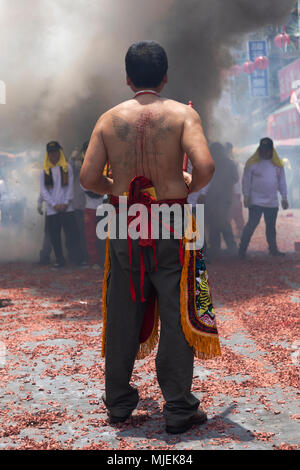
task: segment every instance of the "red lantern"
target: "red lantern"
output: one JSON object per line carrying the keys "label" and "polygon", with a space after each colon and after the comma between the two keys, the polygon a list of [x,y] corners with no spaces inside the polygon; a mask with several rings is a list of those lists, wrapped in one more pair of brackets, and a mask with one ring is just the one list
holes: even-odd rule
{"label": "red lantern", "polygon": [[286,33],[284,32],[279,34],[274,38],[274,42],[277,48],[284,48],[291,44],[291,40],[290,36]]}
{"label": "red lantern", "polygon": [[255,65],[256,69],[262,70],[266,70],[269,67],[270,63],[268,58],[264,56],[260,56],[255,59]]}
{"label": "red lantern", "polygon": [[235,65],[230,68],[230,75],[235,76],[237,77],[241,75],[242,71],[242,67],[238,65]]}
{"label": "red lantern", "polygon": [[255,63],[251,61],[249,61],[244,63],[242,69],[243,67],[244,72],[248,74],[252,74],[255,70]]}

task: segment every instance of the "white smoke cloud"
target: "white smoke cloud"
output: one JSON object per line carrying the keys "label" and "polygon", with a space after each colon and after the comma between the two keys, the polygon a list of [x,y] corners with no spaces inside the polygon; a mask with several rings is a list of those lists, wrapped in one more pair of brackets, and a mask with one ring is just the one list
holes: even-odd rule
{"label": "white smoke cloud", "polygon": [[[26,223],[30,225],[28,240],[33,240],[32,234],[35,229],[40,240],[43,226],[41,219],[36,219],[35,202],[38,196],[38,165],[41,169],[46,141],[59,140],[68,155],[75,145],[79,145],[89,137],[96,120],[106,109],[131,96],[125,82],[124,57],[129,45],[140,39],[153,39],[161,42],[169,55],[170,69],[170,80],[166,93],[171,97],[186,102],[192,98],[207,122],[211,112],[212,104],[220,95],[222,89],[221,68],[231,65],[229,47],[245,33],[272,22],[281,22],[290,10],[293,0],[96,0],[0,0],[0,79],[6,83],[6,105],[0,105],[0,149],[15,152],[26,152],[25,163],[19,170],[18,178],[26,193],[33,215],[29,215]],[[35,238],[34,248],[31,243],[21,250],[28,256],[37,256],[39,242]],[[14,250],[8,255],[7,244],[0,241],[0,252],[13,258]],[[40,160],[35,157],[34,170],[31,163],[33,150],[38,152]],[[28,177],[25,184],[24,167]]]}

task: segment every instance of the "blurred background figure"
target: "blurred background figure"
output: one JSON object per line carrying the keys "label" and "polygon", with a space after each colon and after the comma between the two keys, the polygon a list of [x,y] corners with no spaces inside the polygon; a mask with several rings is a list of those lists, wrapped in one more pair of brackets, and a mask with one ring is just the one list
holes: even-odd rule
{"label": "blurred background figure", "polygon": [[266,229],[266,238],[268,243],[270,256],[284,256],[284,254],[278,250],[276,240],[276,222],[279,208],[278,195],[278,191],[281,195],[282,199],[282,208],[286,209],[289,207],[287,199],[287,186],[283,160],[280,159],[274,147],[272,139],[267,138],[261,139],[259,147],[256,152],[246,163],[242,183],[244,199],[244,204],[249,210],[249,218],[242,235],[239,251],[240,258],[245,258],[247,249],[253,234],[260,221],[262,214],[264,214]]}
{"label": "blurred background figure", "polygon": [[242,201],[242,185],[241,181],[242,177],[241,173],[242,173],[239,162],[235,161],[233,155],[233,147],[232,143],[226,143],[225,148],[226,148],[228,157],[231,159],[236,167],[239,179],[234,185],[233,187],[232,202],[230,211],[230,215],[231,223],[235,222],[234,223],[236,227],[237,233],[238,238],[241,238],[244,226],[243,206]]}
{"label": "blurred background figure", "polygon": [[6,206],[7,208],[7,189],[4,177],[1,172],[0,177],[0,201],[1,221],[1,225],[3,226],[7,225],[7,218],[8,216]]}
{"label": "blurred background figure", "polygon": [[[196,214],[196,205],[199,204],[205,204],[205,201],[206,197],[210,184],[209,182],[205,187],[201,188],[198,192],[189,193],[187,201],[192,207],[192,212],[195,216]],[[205,256],[205,260],[207,264],[209,261],[207,250],[207,243],[206,241],[208,237],[207,226],[206,222],[204,220],[204,237],[203,252]],[[188,173],[191,174],[193,169],[190,161],[188,161],[187,170]],[[205,208],[204,210],[204,219],[205,217]]]}
{"label": "blurred background figure", "polygon": [[83,159],[82,152],[75,148],[70,156],[70,164],[72,168],[73,172],[74,184],[73,182],[74,189],[73,206],[80,237],[80,242],[82,253],[83,251],[84,261],[87,262],[88,260],[88,255],[86,247],[85,229],[84,214],[85,207],[86,203],[86,197],[79,180],[80,175],[80,171],[82,164]]}
{"label": "blurred background figure", "polygon": [[[50,264],[50,260],[52,249],[51,239],[50,237],[48,219],[46,215],[45,216],[44,233],[43,238],[43,242],[39,257],[39,263],[42,265],[48,265]],[[43,199],[41,193],[40,193],[37,204],[37,210],[40,215],[44,215],[43,208]]]}
{"label": "blurred background figure", "polygon": [[[96,231],[96,227],[98,223],[101,218],[96,216],[97,207],[103,204],[103,197],[91,191],[84,190],[85,199],[84,220],[86,247],[88,255],[88,261],[90,266],[94,269],[98,269],[103,268],[105,259],[105,252],[106,240],[100,240],[97,236]],[[81,165],[82,165],[86,151],[89,145],[89,141],[85,141],[83,145],[81,151]]]}
{"label": "blurred background figure", "polygon": [[231,224],[230,213],[234,191],[234,186],[239,180],[237,169],[234,163],[228,156],[227,148],[217,142],[210,145],[210,149],[215,165],[215,173],[207,192],[205,203],[205,219],[208,227],[209,237],[209,250],[208,248],[209,259],[216,258],[221,255],[221,237],[223,237],[229,255],[237,255],[237,246],[234,237]]}
{"label": "blurred background figure", "polygon": [[291,156],[295,158],[283,158],[283,161],[286,174],[287,185],[289,197],[289,204],[291,208],[300,208],[300,170],[299,147],[298,152],[294,152],[297,154]]}
{"label": "blurred background figure", "polygon": [[62,228],[64,230],[69,257],[70,262],[83,267],[86,265],[81,247],[79,230],[77,224],[72,203],[74,195],[73,176],[72,166],[67,162],[61,146],[58,142],[52,141],[47,144],[44,166],[40,176],[40,188],[42,198],[46,203],[46,214],[50,237],[56,258],[55,269],[62,268],[65,264],[65,258],[63,254],[61,235]]}
{"label": "blurred background figure", "polygon": [[1,222],[3,227],[19,227],[23,224],[26,205],[26,197],[17,189],[16,183],[18,183],[16,175],[14,169],[5,176],[5,182],[2,178],[2,187],[1,206]]}

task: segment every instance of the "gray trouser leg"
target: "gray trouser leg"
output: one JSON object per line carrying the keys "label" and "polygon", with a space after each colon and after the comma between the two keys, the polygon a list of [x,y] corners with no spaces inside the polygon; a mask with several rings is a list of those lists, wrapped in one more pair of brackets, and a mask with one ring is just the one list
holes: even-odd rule
{"label": "gray trouser leg", "polygon": [[[128,240],[113,240],[110,242],[111,250],[111,268],[107,296],[107,323],[106,346],[105,375],[105,404],[112,415],[120,417],[127,415],[136,407],[139,399],[137,390],[130,386],[129,382],[132,374],[134,364],[139,347],[139,337],[144,315],[146,303],[132,302],[129,286],[129,271]],[[133,264],[133,274],[135,286],[139,286],[139,274]],[[150,285],[145,278],[144,292],[150,289]]]}
{"label": "gray trouser leg", "polygon": [[[159,346],[156,361],[157,378],[165,400],[164,411],[164,415],[168,425],[178,425],[191,417],[195,412],[199,405],[199,401],[191,392],[193,373],[194,354],[192,349],[187,342],[183,333],[180,320],[180,290],[181,266],[179,260],[179,244],[178,240],[158,240],[157,245],[158,258],[164,266],[151,273],[150,278],[154,285],[158,294],[158,303],[161,326]],[[168,261],[165,264],[164,259]]]}
{"label": "gray trouser leg", "polygon": [[[180,321],[180,287],[181,267],[179,259],[179,240],[156,240],[158,269],[154,270],[154,261],[152,248],[143,248],[146,270],[144,286],[144,295],[147,299],[153,286],[157,290],[159,312],[161,323],[160,339],[156,364],[158,380],[166,403],[164,407],[164,415],[168,425],[176,425],[189,419],[195,412],[199,405],[199,400],[191,394],[194,355],[183,334]],[[133,242],[133,261],[132,270],[137,296],[137,302],[132,302],[129,286],[129,267],[128,240],[111,240],[111,269],[107,297],[106,374],[105,403],[109,411],[116,416],[125,416],[136,407],[138,400],[138,392],[129,384],[135,360],[139,346],[139,336],[145,311],[146,304],[140,302],[139,291],[140,274],[139,269],[139,254],[137,242]]]}

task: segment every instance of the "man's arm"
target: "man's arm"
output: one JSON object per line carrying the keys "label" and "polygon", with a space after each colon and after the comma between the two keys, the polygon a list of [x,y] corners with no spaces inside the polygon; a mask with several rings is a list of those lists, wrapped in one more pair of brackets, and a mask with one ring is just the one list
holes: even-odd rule
{"label": "man's arm", "polygon": [[37,210],[40,215],[43,215],[42,205],[43,203],[43,198],[41,193],[40,192],[39,197],[37,203]]}
{"label": "man's arm", "polygon": [[101,116],[96,125],[92,134],[88,148],[86,152],[82,168],[80,174],[80,182],[83,188],[91,191],[99,195],[110,194],[112,188],[113,180],[103,175],[104,167],[108,160],[102,134],[103,130],[103,126],[104,116]]}
{"label": "man's arm", "polygon": [[195,192],[207,185],[213,176],[215,167],[214,162],[211,156],[207,141],[203,129],[200,117],[198,113],[194,109],[187,107],[187,113],[185,121],[181,140],[183,151],[187,153],[188,157],[191,162],[193,170],[192,173],[192,181],[190,187],[190,192]]}
{"label": "man's arm", "polygon": [[282,208],[284,209],[288,209],[289,206],[287,198],[287,188],[286,177],[284,168],[280,168],[279,171],[278,185],[278,189],[281,195],[282,199]]}
{"label": "man's arm", "polygon": [[239,175],[237,165],[234,161],[230,160],[231,165],[232,169],[232,172],[233,184],[235,184],[239,182]]}
{"label": "man's arm", "polygon": [[69,163],[68,166],[68,184],[65,195],[63,205],[65,206],[65,210],[67,207],[71,202],[74,198],[74,177],[72,167]]}
{"label": "man's arm", "polygon": [[247,209],[248,208],[250,204],[251,184],[251,167],[245,167],[242,179],[242,189],[244,200],[244,205]]}
{"label": "man's arm", "polygon": [[40,175],[40,194],[42,198],[42,200],[46,201],[50,206],[54,208],[54,201],[45,185],[44,178],[45,180],[44,171],[42,171]]}

